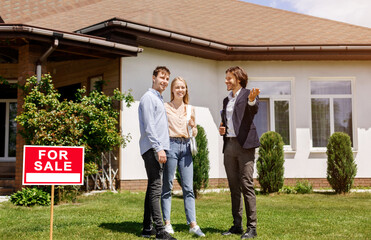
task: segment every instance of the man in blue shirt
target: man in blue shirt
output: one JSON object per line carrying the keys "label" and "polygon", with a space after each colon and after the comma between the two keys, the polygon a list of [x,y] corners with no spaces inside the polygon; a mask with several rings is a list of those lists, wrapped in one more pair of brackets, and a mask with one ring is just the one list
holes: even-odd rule
{"label": "man in blue shirt", "polygon": [[[141,135],[139,143],[141,155],[144,160],[148,181],[145,201],[143,227],[142,236],[148,238],[152,235],[156,235],[156,239],[175,239],[164,230],[162,219],[160,204],[160,200],[162,188],[162,179],[163,165],[167,160],[165,151],[170,150],[168,123],[162,93],[168,85],[170,73],[169,69],[164,66],[159,66],[154,70],[152,78],[152,87],[141,98],[138,111],[139,115],[140,131]],[[152,228],[154,222],[156,229]]]}

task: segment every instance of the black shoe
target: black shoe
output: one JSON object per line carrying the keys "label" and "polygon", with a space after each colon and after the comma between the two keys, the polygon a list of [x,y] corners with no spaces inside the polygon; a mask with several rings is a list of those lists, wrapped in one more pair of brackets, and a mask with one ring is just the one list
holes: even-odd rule
{"label": "black shoe", "polygon": [[246,232],[241,236],[241,239],[247,239],[254,238],[258,235],[257,234],[256,228],[254,228],[248,227]]}
{"label": "black shoe", "polygon": [[152,238],[150,237],[156,235],[156,230],[153,228],[150,230],[143,229],[141,235],[142,237],[147,238]]}
{"label": "black shoe", "polygon": [[157,233],[156,234],[156,240],[164,240],[162,239],[171,240],[176,240],[176,238],[172,237],[169,233],[164,230],[161,231]]}
{"label": "black shoe", "polygon": [[225,236],[233,234],[242,234],[243,232],[243,231],[242,227],[239,227],[233,226],[227,231],[222,233],[222,235],[226,235]]}

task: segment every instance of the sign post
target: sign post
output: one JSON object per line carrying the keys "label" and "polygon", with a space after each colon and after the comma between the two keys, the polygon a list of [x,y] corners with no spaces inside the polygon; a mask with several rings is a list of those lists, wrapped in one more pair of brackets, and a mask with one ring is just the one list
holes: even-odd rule
{"label": "sign post", "polygon": [[54,185],[83,185],[84,175],[84,147],[58,146],[44,146],[24,145],[22,185],[51,185],[51,203],[50,226],[50,240],[52,240],[53,232],[53,220],[54,198]]}
{"label": "sign post", "polygon": [[54,201],[54,185],[50,186],[52,187],[51,190],[51,205],[50,220],[50,240],[54,239],[53,238],[53,217]]}

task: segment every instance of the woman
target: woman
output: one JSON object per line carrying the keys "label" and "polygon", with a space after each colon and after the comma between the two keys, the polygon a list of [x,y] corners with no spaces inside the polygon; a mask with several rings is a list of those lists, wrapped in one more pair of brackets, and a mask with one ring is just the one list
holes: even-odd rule
{"label": "woman", "polygon": [[[171,234],[175,233],[170,222],[171,202],[171,192],[173,185],[173,180],[177,166],[181,177],[181,183],[183,194],[184,204],[187,223],[190,227],[189,232],[201,237],[206,236],[201,230],[196,221],[195,204],[195,199],[193,189],[193,161],[190,148],[190,137],[187,128],[187,122],[188,92],[186,81],[180,77],[176,77],[171,84],[171,100],[169,103],[165,103],[165,107],[168,119],[170,140],[170,149],[167,154],[167,161],[164,166],[163,179],[163,185],[161,198],[163,217],[165,224],[165,231]],[[192,128],[193,136],[197,136],[197,128],[195,122],[195,112],[193,107],[188,125]]]}

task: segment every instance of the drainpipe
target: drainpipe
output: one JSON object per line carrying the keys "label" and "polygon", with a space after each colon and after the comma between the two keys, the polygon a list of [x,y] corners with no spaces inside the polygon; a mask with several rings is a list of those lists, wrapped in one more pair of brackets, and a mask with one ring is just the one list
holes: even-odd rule
{"label": "drainpipe", "polygon": [[42,68],[42,64],[53,51],[58,47],[59,42],[60,41],[56,38],[53,43],[53,44],[38,60],[36,64],[36,70],[37,82],[39,83],[41,80]]}

